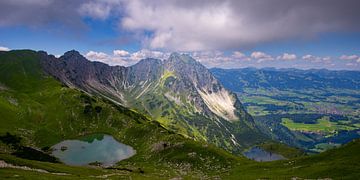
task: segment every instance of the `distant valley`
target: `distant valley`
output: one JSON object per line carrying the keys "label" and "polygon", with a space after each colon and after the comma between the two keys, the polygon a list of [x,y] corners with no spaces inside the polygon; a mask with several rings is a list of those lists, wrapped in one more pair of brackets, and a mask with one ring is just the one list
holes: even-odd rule
{"label": "distant valley", "polygon": [[282,69],[266,68],[262,69],[248,68],[242,69],[211,69],[211,72],[223,83],[225,87],[236,93],[249,113],[254,117],[258,125],[270,136],[277,140],[296,146],[310,150],[319,152],[348,142],[355,138],[360,138],[360,71],[354,71],[307,70],[291,69]]}

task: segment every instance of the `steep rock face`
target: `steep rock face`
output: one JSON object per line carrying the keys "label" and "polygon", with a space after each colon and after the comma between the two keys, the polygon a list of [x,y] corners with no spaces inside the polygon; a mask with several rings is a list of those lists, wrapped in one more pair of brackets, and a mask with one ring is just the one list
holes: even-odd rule
{"label": "steep rock face", "polygon": [[68,86],[81,89],[91,94],[100,95],[113,101],[149,115],[155,120],[159,121],[163,126],[187,137],[197,140],[211,142],[230,151],[237,152],[243,148],[261,141],[264,137],[255,126],[253,120],[243,108],[240,102],[234,94],[224,88],[218,80],[211,74],[207,68],[189,56],[174,53],[166,60],[150,59],[152,58],[144,59],[131,67],[113,66],[109,66],[99,62],[91,62],[75,51],[69,51],[59,58],[49,56],[45,53],[41,53],[43,67],[45,71],[58,79]]}
{"label": "steep rock face", "polygon": [[43,58],[42,64],[45,71],[58,79],[68,86],[78,88],[90,93],[93,93],[105,95],[106,97],[114,99],[120,103],[124,103],[123,91],[123,87],[125,87],[126,83],[124,80],[127,71],[125,67],[115,66],[116,67],[109,66],[105,64],[97,62],[92,62],[88,61],[85,57],[81,56],[78,52],[73,50],[65,53],[64,55],[59,58],[55,58],[54,56],[47,56],[47,54],[43,52],[41,54],[42,60]]}
{"label": "steep rock face", "polygon": [[[171,89],[174,92],[186,92],[193,96],[188,99],[190,102],[193,98],[196,108],[208,115],[210,111],[221,117],[226,120],[237,120],[237,116],[235,114],[235,99],[237,98],[232,95],[225,89],[222,86],[206,68],[201,64],[189,56],[185,55],[181,55],[177,53],[173,53],[165,62],[164,66],[168,71],[175,72],[178,78],[172,86]],[[205,103],[207,107],[203,107]]]}

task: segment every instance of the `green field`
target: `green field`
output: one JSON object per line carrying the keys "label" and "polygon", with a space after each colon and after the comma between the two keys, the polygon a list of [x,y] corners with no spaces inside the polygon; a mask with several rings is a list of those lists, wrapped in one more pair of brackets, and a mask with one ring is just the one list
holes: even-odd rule
{"label": "green field", "polygon": [[[328,113],[333,114],[343,114],[356,121],[360,122],[359,116],[360,114],[360,103],[353,103],[360,101],[359,92],[347,89],[337,90],[339,89],[327,89],[323,90],[309,89],[297,90],[293,89],[281,90],[277,89],[249,88],[244,88],[244,92],[238,93],[237,94],[240,99],[245,105],[250,114],[256,116],[262,115],[281,114],[285,113],[290,114],[301,114],[305,113],[326,114]],[[274,105],[279,107],[276,109],[267,109],[266,105]],[[330,92],[336,95],[326,95]],[[282,108],[286,106],[286,109]]]}
{"label": "green field", "polygon": [[332,134],[342,130],[353,130],[358,128],[352,126],[340,125],[336,122],[332,122],[328,119],[330,118],[325,116],[322,118],[317,120],[317,123],[313,124],[297,123],[288,118],[282,118],[282,120],[281,124],[285,126],[291,130],[295,131],[314,132],[324,133],[328,134]]}

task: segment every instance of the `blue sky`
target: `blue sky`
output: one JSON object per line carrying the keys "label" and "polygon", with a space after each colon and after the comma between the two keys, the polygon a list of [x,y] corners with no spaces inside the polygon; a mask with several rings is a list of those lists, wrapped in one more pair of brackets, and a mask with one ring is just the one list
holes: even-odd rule
{"label": "blue sky", "polygon": [[173,51],[188,53],[208,67],[234,68],[253,67],[299,68],[303,69],[318,68],[360,70],[360,26],[358,22],[360,15],[357,8],[360,3],[350,0],[340,2],[334,0],[307,2],[270,0],[257,2],[245,0],[207,1],[141,1],[117,0],[65,1],[43,0],[23,1],[19,0],[13,1],[0,1],[0,49],[4,50],[15,49],[25,49],[44,50],[51,54],[60,55],[69,50],[74,49],[79,51],[90,60],[100,61],[113,65],[132,65],[142,58],[151,57],[164,59]]}

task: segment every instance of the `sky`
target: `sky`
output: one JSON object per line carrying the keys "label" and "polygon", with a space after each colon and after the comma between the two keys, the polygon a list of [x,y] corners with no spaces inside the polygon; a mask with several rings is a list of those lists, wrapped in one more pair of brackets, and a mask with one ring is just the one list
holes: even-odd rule
{"label": "sky", "polygon": [[150,57],[162,59],[166,59],[172,51],[189,54],[209,68],[215,67],[222,68],[267,67],[284,68],[317,69],[324,68],[338,70],[360,70],[360,0],[354,0],[243,0],[1,0],[0,5],[0,51],[23,49],[44,50],[56,56],[61,56],[64,52],[75,49],[92,61],[99,61],[112,65],[130,66],[141,59]]}

